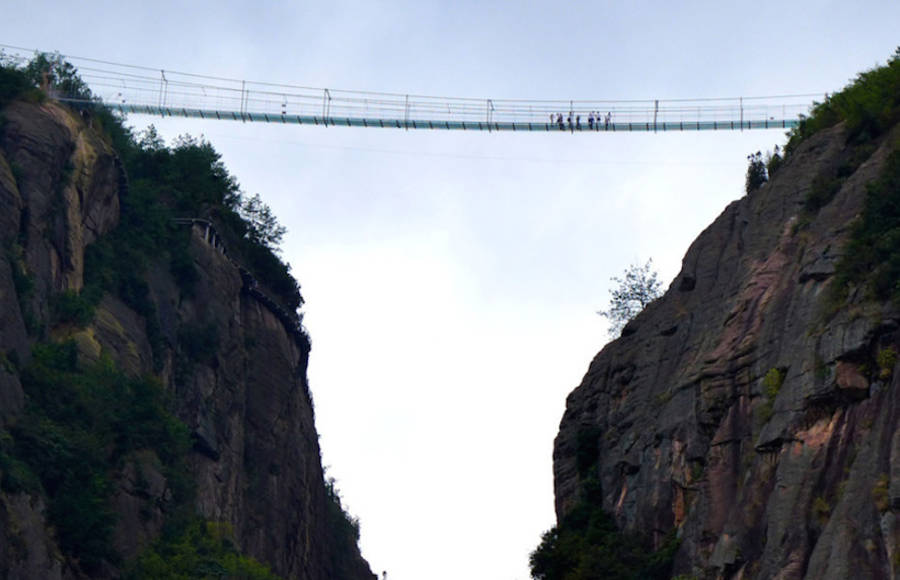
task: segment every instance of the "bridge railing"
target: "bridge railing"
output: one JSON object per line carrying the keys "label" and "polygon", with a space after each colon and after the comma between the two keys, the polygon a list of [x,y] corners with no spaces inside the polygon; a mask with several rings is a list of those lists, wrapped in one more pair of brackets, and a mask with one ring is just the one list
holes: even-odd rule
{"label": "bridge railing", "polygon": [[681,123],[714,127],[728,123],[739,128],[796,119],[807,112],[816,94],[721,98],[617,100],[539,100],[449,97],[308,87],[295,85],[241,80],[149,68],[76,57],[65,58],[77,66],[80,75],[97,97],[124,110],[183,110],[223,112],[245,119],[311,118],[327,120],[324,124],[341,124],[345,120],[362,120],[390,122],[391,126],[409,127],[427,122],[471,125],[488,129],[503,124],[562,124],[566,129],[587,128],[595,121],[606,126],[607,120],[617,126],[676,127]]}

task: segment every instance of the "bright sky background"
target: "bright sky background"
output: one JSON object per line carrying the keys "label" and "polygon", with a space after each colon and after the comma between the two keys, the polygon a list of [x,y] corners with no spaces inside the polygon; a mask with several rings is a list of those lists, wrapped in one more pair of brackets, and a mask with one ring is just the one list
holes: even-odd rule
{"label": "bright sky background", "polygon": [[[247,194],[259,193],[289,229],[283,252],[302,285],[313,349],[309,371],[324,458],[362,528],[362,549],[373,570],[393,580],[525,580],[528,555],[554,521],[551,452],[566,396],[580,381],[593,355],[606,343],[605,322],[594,312],[606,306],[611,277],[651,256],[666,284],[675,276],[688,245],[730,202],[742,195],[747,154],[785,141],[780,131],[661,134],[500,134],[316,128],[132,117],[138,127],[153,122],[167,139],[182,133],[203,134],[215,145]],[[32,0],[4,3],[0,42],[171,70],[320,87],[486,98],[571,99],[632,99],[754,96],[835,91],[862,70],[886,61],[900,42],[900,2],[886,1],[580,2],[411,1],[407,2],[60,1]]]}

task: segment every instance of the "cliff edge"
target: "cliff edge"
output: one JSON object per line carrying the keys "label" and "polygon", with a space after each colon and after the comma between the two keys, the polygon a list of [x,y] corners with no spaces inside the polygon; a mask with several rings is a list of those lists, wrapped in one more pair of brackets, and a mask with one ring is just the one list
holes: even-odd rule
{"label": "cliff edge", "polygon": [[[895,300],[879,298],[870,286],[843,278],[841,266],[863,259],[861,246],[849,243],[878,181],[897,167],[900,130],[895,124],[880,134],[859,134],[859,127],[838,121],[799,142],[768,183],[731,204],[693,243],[667,293],[625,326],[621,337],[605,347],[591,363],[581,385],[569,395],[553,451],[556,516],[561,523],[586,505],[603,509],[623,531],[649,536],[653,547],[671,546],[675,556],[671,573],[696,578],[896,578],[900,572],[900,374],[900,311]],[[880,244],[896,249],[896,240],[882,236]],[[882,182],[896,197],[898,181]],[[665,542],[671,532],[679,539]]]}
{"label": "cliff edge", "polygon": [[[0,576],[10,578],[152,577],[193,541],[196,572],[318,580],[375,578],[355,547],[354,521],[347,522],[332,482],[325,483],[306,372],[311,344],[291,308],[241,264],[243,257],[213,232],[218,213],[209,210],[204,220],[176,220],[144,210],[141,199],[159,199],[176,209],[183,203],[176,188],[153,185],[144,174],[134,183],[109,136],[100,130],[104,120],[89,111],[78,113],[49,101],[15,101],[3,108],[0,130],[0,404]],[[145,227],[156,218],[160,224],[144,251],[123,255],[123,227]],[[204,560],[196,545],[215,547],[223,558]],[[186,143],[184,157],[208,152],[205,145]],[[217,156],[213,163],[187,171],[217,175]],[[154,246],[156,239],[177,240],[167,247]],[[160,148],[146,155],[172,154]]]}

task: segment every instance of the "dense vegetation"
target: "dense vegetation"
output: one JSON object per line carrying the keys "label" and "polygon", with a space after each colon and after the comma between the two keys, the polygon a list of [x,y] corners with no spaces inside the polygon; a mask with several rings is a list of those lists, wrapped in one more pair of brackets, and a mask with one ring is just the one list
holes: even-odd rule
{"label": "dense vegetation", "polygon": [[350,578],[353,572],[353,561],[351,556],[355,551],[360,535],[359,521],[344,509],[341,498],[335,479],[331,477],[326,477],[326,492],[328,499],[326,515],[331,536],[329,539],[332,547],[331,554],[331,565],[337,578]]}
{"label": "dense vegetation", "polygon": [[125,580],[156,580],[160,579],[181,580],[202,580],[214,578],[239,578],[243,580],[278,580],[268,568],[255,560],[241,555],[234,544],[233,532],[229,525],[206,522],[195,518],[176,532],[167,532],[138,558],[127,570]]}
{"label": "dense vegetation", "polygon": [[279,258],[277,246],[285,231],[258,195],[244,196],[235,178],[228,173],[219,155],[209,142],[188,136],[179,137],[172,146],[166,146],[152,127],[141,135],[134,135],[121,118],[94,101],[90,90],[77,75],[77,70],[59,56],[40,54],[27,63],[18,63],[0,53],[0,107],[18,96],[38,100],[45,98],[38,88],[49,70],[48,80],[62,93],[86,99],[79,107],[89,111],[94,124],[106,137],[119,155],[130,181],[128,194],[121,199],[121,223],[118,229],[90,248],[86,272],[88,291],[85,298],[89,304],[98,300],[104,290],[122,295],[126,302],[144,315],[149,315],[141,280],[147,267],[160,258],[167,262],[184,290],[189,292],[194,277],[183,228],[172,224],[172,218],[182,217],[211,219],[224,239],[231,257],[252,273],[263,286],[288,312],[293,313],[303,304],[299,286],[290,273],[290,266]]}
{"label": "dense vegetation", "polygon": [[[843,184],[884,140],[886,133],[900,123],[900,47],[885,65],[859,74],[853,83],[814,106],[809,117],[802,120],[799,126],[790,132],[786,151],[791,152],[801,142],[817,132],[841,122],[845,123],[847,130],[847,146],[838,167],[816,176],[807,194],[804,208],[808,215],[816,212],[832,200]],[[871,299],[900,301],[900,142],[888,143],[893,149],[878,180],[868,185],[864,209],[861,216],[854,222],[849,242],[837,267],[831,294],[832,311],[841,306],[851,286],[862,285]]]}
{"label": "dense vegetation", "polygon": [[849,242],[843,257],[839,263],[833,287],[837,298],[843,298],[851,284],[864,284],[871,298],[882,300],[892,299],[900,303],[900,145],[890,154],[880,179],[869,184],[863,214],[854,224]]}
{"label": "dense vegetation", "polygon": [[855,81],[842,90],[826,98],[824,102],[815,104],[809,116],[802,119],[799,125],[790,131],[786,150],[788,154],[795,150],[797,145],[819,131],[835,125],[840,122],[845,122],[848,130],[848,141],[854,143],[863,143],[875,139],[883,134],[900,120],[900,47],[885,65],[859,74]]}
{"label": "dense vegetation", "polygon": [[540,544],[530,556],[531,573],[534,580],[648,580],[668,578],[678,543],[673,531],[658,550],[653,551],[648,538],[638,534],[625,533],[619,530],[614,520],[602,507],[601,485],[596,476],[599,440],[603,433],[597,428],[584,428],[578,432],[576,439],[576,465],[582,484],[579,501],[562,519],[559,524],[543,534]]}
{"label": "dense vegetation", "polygon": [[669,578],[674,555],[679,544],[673,532],[669,534],[659,550],[653,552],[646,537],[620,532],[613,518],[602,509],[602,500],[599,482],[594,478],[589,478],[583,483],[582,497],[576,506],[571,509],[557,526],[544,533],[540,544],[530,557],[531,574],[535,580],[648,580]]}
{"label": "dense vegetation", "polygon": [[[788,133],[789,139],[782,158],[778,149],[764,161],[760,152],[750,155],[746,181],[747,193],[757,189],[768,180],[797,147],[801,143],[822,130],[844,122],[846,129],[846,143],[836,166],[823,168],[822,172],[814,177],[804,199],[803,210],[795,227],[795,232],[808,226],[818,211],[832,201],[844,184],[887,138],[887,133],[900,123],[900,47],[886,64],[859,74],[855,80],[842,90],[827,97],[824,102],[814,104],[809,116],[803,117],[799,125]],[[862,286],[871,299],[900,301],[900,140],[888,144],[892,149],[880,178],[868,185],[864,210],[852,227],[850,239],[837,268],[830,295],[829,312],[835,312],[842,305],[851,287]]]}
{"label": "dense vegetation", "polygon": [[[172,222],[175,217],[198,217],[211,220],[228,248],[228,256],[254,274],[261,288],[293,316],[304,301],[288,265],[279,258],[277,247],[285,231],[258,195],[246,198],[210,143],[184,136],[167,147],[153,129],[135,136],[120,118],[96,103],[73,67],[57,56],[38,55],[29,63],[16,62],[0,53],[0,108],[19,97],[36,103],[47,98],[39,87],[48,80],[60,91],[83,97],[93,125],[118,153],[128,177],[127,191],[120,191],[120,219],[117,228],[86,248],[85,285],[81,293],[68,291],[51,298],[51,319],[28,326],[35,343],[30,361],[24,366],[13,353],[0,353],[2,369],[19,375],[27,399],[26,410],[7,431],[0,432],[0,487],[7,492],[24,492],[46,498],[48,516],[62,552],[88,575],[107,562],[122,566],[127,578],[276,578],[265,566],[238,553],[229,527],[204,521],[194,516],[194,490],[186,459],[191,445],[187,427],[174,416],[168,394],[157,377],[127,377],[105,356],[96,364],[80,360],[75,342],[48,343],[46,328],[62,323],[78,327],[88,326],[103,295],[115,295],[144,317],[158,372],[166,347],[177,348],[183,357],[197,362],[209,357],[217,339],[214,326],[182,327],[175,346],[165,344],[147,281],[149,271],[168,267],[184,296],[190,296],[198,277],[189,250],[189,230]],[[122,563],[112,544],[116,518],[111,502],[123,469],[149,454],[167,483],[166,501],[158,505],[148,496],[146,510],[162,509],[166,521],[161,537],[132,562]],[[359,523],[344,510],[332,479],[326,484],[334,568],[340,570],[356,551]],[[22,245],[17,242],[7,249],[20,302],[25,310],[34,285],[20,256]]]}
{"label": "dense vegetation", "polygon": [[3,437],[0,466],[3,470],[2,487],[8,491],[25,491],[44,494],[48,502],[48,517],[56,530],[60,548],[78,561],[90,573],[104,560],[117,561],[111,542],[115,519],[109,503],[113,490],[112,473],[126,463],[139,450],[153,450],[173,494],[173,505],[181,505],[190,499],[191,490],[184,463],[189,441],[186,427],[170,413],[163,387],[154,377],[130,378],[118,371],[109,359],[79,369],[75,342],[60,344],[39,344],[35,346],[30,364],[19,373],[28,401],[25,413]]}

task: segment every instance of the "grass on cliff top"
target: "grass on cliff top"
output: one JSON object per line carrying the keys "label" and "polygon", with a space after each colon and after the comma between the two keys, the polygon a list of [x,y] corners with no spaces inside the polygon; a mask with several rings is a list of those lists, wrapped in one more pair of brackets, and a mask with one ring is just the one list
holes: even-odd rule
{"label": "grass on cliff top", "polygon": [[[47,70],[52,86],[62,93],[82,98],[89,102],[78,107],[90,110],[93,127],[104,134],[123,162],[130,184],[128,195],[122,198],[122,220],[110,245],[114,251],[127,253],[122,259],[143,266],[159,256],[169,257],[174,274],[180,283],[191,276],[192,263],[185,250],[185,244],[172,242],[176,237],[170,222],[172,217],[203,217],[214,221],[231,254],[241,262],[288,312],[293,313],[303,304],[299,286],[290,273],[290,266],[279,257],[277,247],[285,231],[259,196],[245,196],[210,143],[187,136],[180,137],[171,147],[165,146],[153,130],[136,137],[124,124],[124,117],[114,114],[97,102],[86,83],[79,77],[77,69],[57,54],[38,53],[27,63],[0,52],[0,109],[14,99],[42,100],[46,97],[39,88]],[[123,289],[114,285],[103,289],[114,293]]]}
{"label": "grass on cliff top", "polygon": [[44,98],[43,94],[35,88],[27,75],[15,69],[4,67],[0,67],[0,109],[17,98],[25,98],[32,101],[38,101]]}
{"label": "grass on cliff top", "polygon": [[748,155],[749,161],[745,184],[745,189],[748,194],[760,187],[771,178],[783,163],[797,148],[800,144],[819,132],[843,121],[847,126],[847,142],[851,147],[852,153],[835,172],[817,176],[805,201],[804,210],[809,214],[813,214],[830,202],[839,189],[842,183],[874,150],[874,142],[900,121],[900,46],[885,65],[860,73],[855,80],[842,90],[829,96],[822,102],[815,102],[808,116],[802,114],[800,123],[788,132],[788,141],[782,153],[778,147],[764,159],[761,151]]}
{"label": "grass on cliff top", "polygon": [[831,127],[842,121],[847,123],[848,141],[859,143],[870,141],[883,134],[900,120],[900,46],[884,66],[860,73],[854,81],[842,90],[827,97],[824,102],[815,103],[810,115],[802,119],[800,123],[788,133],[789,140],[785,149],[787,153],[793,152],[800,143],[821,130]]}
{"label": "grass on cliff top", "polygon": [[299,285],[290,273],[290,266],[277,256],[277,245],[285,231],[257,196],[246,198],[210,143],[187,136],[179,137],[171,147],[164,145],[152,127],[137,139],[119,126],[120,135],[115,138],[130,180],[128,194],[123,196],[120,225],[110,237],[112,250],[131,254],[125,258],[143,266],[162,255],[169,257],[170,268],[184,291],[189,295],[195,276],[192,260],[187,252],[186,238],[180,235],[185,226],[172,226],[173,217],[198,217],[212,220],[229,251],[229,255],[254,274],[259,281],[288,312],[295,312],[303,303]]}

